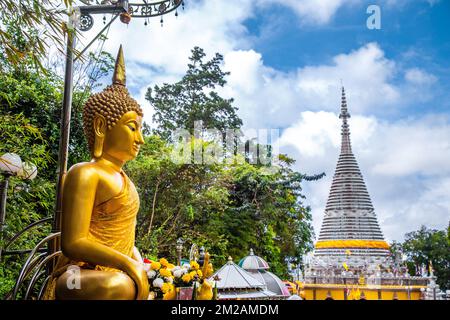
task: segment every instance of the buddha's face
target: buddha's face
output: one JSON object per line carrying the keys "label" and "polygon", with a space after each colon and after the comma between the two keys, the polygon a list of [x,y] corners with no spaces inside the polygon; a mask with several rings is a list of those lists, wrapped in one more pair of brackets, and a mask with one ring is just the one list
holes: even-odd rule
{"label": "buddha's face", "polygon": [[135,111],[129,111],[123,115],[117,123],[110,129],[106,131],[103,144],[103,153],[122,161],[127,161],[135,158],[139,151],[140,147],[144,142],[143,136],[141,131],[142,127],[142,117],[138,115]]}

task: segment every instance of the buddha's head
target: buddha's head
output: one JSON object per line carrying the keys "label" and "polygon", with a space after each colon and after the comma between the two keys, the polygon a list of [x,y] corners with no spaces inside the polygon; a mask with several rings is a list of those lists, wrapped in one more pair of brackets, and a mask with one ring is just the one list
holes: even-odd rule
{"label": "buddha's head", "polygon": [[120,47],[116,62],[112,85],[110,85],[101,92],[92,95],[85,104],[83,111],[83,116],[84,130],[91,154],[95,159],[107,155],[121,161],[127,161],[136,157],[140,147],[144,142],[141,130],[143,113],[138,103],[130,95],[125,85],[126,83],[125,68],[122,47]]}

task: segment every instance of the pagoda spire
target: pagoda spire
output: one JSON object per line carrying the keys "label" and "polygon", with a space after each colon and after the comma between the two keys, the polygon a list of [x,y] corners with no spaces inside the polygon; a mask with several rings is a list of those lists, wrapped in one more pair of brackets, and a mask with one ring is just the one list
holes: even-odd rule
{"label": "pagoda spire", "polygon": [[348,110],[344,86],[342,92],[341,108],[339,117],[342,121],[341,138],[342,136],[341,152],[336,167],[327,203],[325,209],[325,213],[318,241],[315,246],[314,256],[328,257],[333,261],[337,256],[346,257],[349,249],[355,256],[384,257],[389,254],[388,246],[380,229],[374,209],[362,175],[355,157],[352,151],[350,140],[350,133],[348,120],[350,116]]}
{"label": "pagoda spire", "polygon": [[346,97],[345,93],[345,89],[346,88],[342,87],[341,109],[341,114],[340,112],[339,118],[342,119],[342,125],[341,134],[342,138],[341,147],[341,154],[350,154],[352,153],[350,140],[350,132],[349,128],[348,119],[351,117],[348,111]]}
{"label": "pagoda spire", "polygon": [[[358,291],[364,287],[371,285],[378,288],[378,300],[390,290],[389,300],[392,296],[392,289],[389,284],[400,282],[399,287],[407,289],[401,282],[404,275],[397,276],[380,272],[381,267],[392,269],[397,267],[389,250],[390,246],[385,240],[361,172],[354,154],[351,149],[348,119],[350,118],[344,89],[342,86],[342,100],[339,118],[342,119],[342,141],[341,152],[338,159],[324,213],[321,229],[312,256],[308,255],[305,261],[305,270],[303,282],[305,295],[314,300],[325,297],[337,299],[351,299],[346,288],[343,295],[339,291],[350,284],[359,287]],[[424,278],[411,279],[407,284],[411,288],[411,282],[418,289]],[[376,297],[368,295],[366,290],[373,289],[364,288],[365,296],[362,292],[360,299],[377,299]],[[411,299],[409,292],[407,299]]]}

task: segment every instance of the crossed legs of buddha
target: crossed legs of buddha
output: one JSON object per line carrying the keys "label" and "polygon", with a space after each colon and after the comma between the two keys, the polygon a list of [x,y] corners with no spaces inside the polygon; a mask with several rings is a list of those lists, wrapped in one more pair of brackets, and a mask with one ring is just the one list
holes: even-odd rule
{"label": "crossed legs of buddha", "polygon": [[[78,274],[68,271],[64,272],[61,276],[59,276],[56,282],[55,294],[57,299],[68,300],[76,299],[85,300],[89,300],[93,299],[98,300],[131,300],[136,298],[136,290],[134,281],[129,276],[124,273],[118,272],[80,269]],[[79,279],[74,279],[74,277],[79,277]]]}

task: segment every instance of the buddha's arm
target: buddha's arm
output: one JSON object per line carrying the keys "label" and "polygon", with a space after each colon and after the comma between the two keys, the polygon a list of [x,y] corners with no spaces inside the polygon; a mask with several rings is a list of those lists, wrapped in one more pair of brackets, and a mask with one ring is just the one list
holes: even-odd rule
{"label": "buddha's arm", "polygon": [[63,254],[73,260],[87,262],[94,265],[102,265],[118,269],[124,271],[133,279],[137,286],[137,299],[146,299],[148,295],[148,282],[145,272],[139,263],[127,256],[109,247],[89,239],[88,236],[92,211],[94,206],[96,191],[98,186],[99,174],[93,167],[83,167],[78,165],[72,168],[68,173],[64,183],[63,198],[62,230],[61,243]]}
{"label": "buddha's arm", "polygon": [[140,263],[143,263],[143,259],[138,249],[134,245],[132,255],[132,259],[133,259]]}

